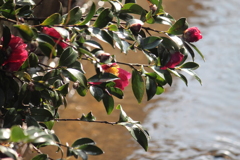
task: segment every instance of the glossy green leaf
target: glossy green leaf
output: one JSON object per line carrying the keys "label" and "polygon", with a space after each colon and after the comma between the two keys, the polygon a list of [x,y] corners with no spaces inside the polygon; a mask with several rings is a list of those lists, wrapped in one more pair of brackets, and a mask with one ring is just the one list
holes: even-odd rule
{"label": "glossy green leaf", "polygon": [[114,46],[113,38],[107,31],[103,30],[102,30],[98,28],[88,28],[88,31],[92,33],[92,35],[99,39],[100,40],[104,42],[109,43],[113,48]]}
{"label": "glossy green leaf", "polygon": [[92,40],[87,40],[83,43],[86,45],[96,48],[103,50],[103,47],[101,46],[102,45],[97,42]]}
{"label": "glossy green leaf", "polygon": [[188,86],[188,82],[185,76],[181,74],[174,70],[168,69],[167,70],[172,73],[176,76],[183,80],[185,82],[186,86]]}
{"label": "glossy green leaf", "polygon": [[110,5],[111,4],[114,11],[115,12],[119,12],[121,10],[122,6],[121,7],[122,4],[118,1],[109,1]]}
{"label": "glossy green leaf", "polygon": [[32,31],[31,27],[25,24],[21,24],[17,25],[14,25],[15,29],[16,27],[21,36],[24,40],[30,42],[34,37],[35,36],[33,31]]}
{"label": "glossy green leaf", "polygon": [[149,24],[153,24],[155,21],[154,17],[153,19],[152,11],[150,11],[146,14],[145,19],[146,17],[146,22]]}
{"label": "glossy green leaf", "polygon": [[81,22],[80,25],[84,25],[88,23],[94,15],[95,13],[96,7],[95,3],[92,3],[92,5],[85,19],[83,19],[85,20]]}
{"label": "glossy green leaf", "polygon": [[65,49],[62,53],[59,60],[59,66],[67,66],[67,67],[74,63],[77,59],[78,57],[78,55],[76,51],[70,47],[69,47]]}
{"label": "glossy green leaf", "polygon": [[183,34],[184,31],[188,28],[188,24],[186,20],[186,18],[181,18],[176,22],[175,23],[171,28],[168,29],[170,30],[166,31],[170,34],[179,35]]}
{"label": "glossy green leaf", "polygon": [[18,126],[13,126],[11,129],[11,135],[10,140],[13,142],[17,142],[24,141],[29,137],[24,133],[23,129]]}
{"label": "glossy green leaf", "polygon": [[79,138],[81,139],[77,139],[72,145],[73,148],[77,148],[83,145],[95,145],[95,143],[92,139],[88,138]]}
{"label": "glossy green leaf", "polygon": [[43,121],[41,122],[48,121],[49,121],[53,119],[53,117],[52,113],[48,110],[39,108],[40,109],[35,108],[31,108],[33,109],[30,109],[31,116],[38,121]]}
{"label": "glossy green leaf", "polygon": [[168,18],[164,16],[158,15],[157,15],[153,18],[155,18],[155,22],[161,24],[167,25],[171,26],[172,24],[172,23],[171,19]]}
{"label": "glossy green leaf", "polygon": [[124,97],[123,92],[121,89],[113,87],[107,87],[107,90],[110,94],[115,96],[120,99],[123,99],[123,95]]}
{"label": "glossy green leaf", "polygon": [[65,25],[73,25],[79,22],[82,16],[82,12],[79,6],[75,6],[77,7],[72,8],[68,13],[66,16],[66,18],[64,22]]}
{"label": "glossy green leaf", "polygon": [[193,71],[189,69],[180,69],[183,71],[187,73],[193,77],[202,85],[202,82],[198,75]]}
{"label": "glossy green leaf", "polygon": [[81,86],[86,87],[87,87],[87,80],[83,73],[80,71],[76,69],[70,68],[65,69],[67,70],[63,70],[63,74],[67,77],[72,81],[74,82],[78,81]]}
{"label": "glossy green leaf", "polygon": [[185,42],[183,42],[185,47],[190,54],[191,56],[193,61],[194,61],[195,55],[194,50],[193,52],[192,48],[189,46],[190,45]]}
{"label": "glossy green leaf", "polygon": [[55,42],[51,36],[44,34],[38,34],[37,41],[47,42],[48,43],[52,45],[53,46],[57,45],[55,43]]}
{"label": "glossy green leaf", "polygon": [[201,52],[194,44],[190,43],[189,43],[191,46],[192,47],[196,50],[203,60],[205,61],[205,60],[204,56]]}
{"label": "glossy green leaf", "polygon": [[198,68],[199,66],[200,65],[194,62],[189,62],[185,63],[178,67],[181,68],[194,70]]}
{"label": "glossy green leaf", "polygon": [[155,80],[147,76],[146,79],[146,87],[147,99],[148,101],[153,98],[153,97],[156,93],[157,88],[157,84],[156,84]]}
{"label": "glossy green leaf", "polygon": [[3,128],[9,128],[13,126],[14,125],[22,125],[22,118],[20,114],[16,112],[18,111],[15,110],[15,108],[10,108],[12,109],[9,109],[5,115],[4,119]]}
{"label": "glossy green leaf", "polygon": [[120,12],[123,13],[132,13],[141,15],[142,13],[146,13],[146,12],[140,5],[133,3],[129,3],[125,4],[122,8]]}
{"label": "glossy green leaf", "polygon": [[87,88],[82,86],[80,86],[76,89],[78,93],[80,96],[85,96],[87,93]]}
{"label": "glossy green leaf", "polygon": [[162,39],[158,37],[153,36],[149,36],[151,37],[148,37],[142,40],[140,44],[141,48],[146,49],[150,49],[154,48],[159,45],[162,41]]}
{"label": "glossy green leaf", "polygon": [[108,25],[108,23],[112,21],[113,17],[113,14],[111,10],[109,9],[104,9],[100,14],[97,19],[94,23],[93,26],[99,28],[103,28]]}
{"label": "glossy green leaf", "polygon": [[29,66],[30,67],[36,67],[38,64],[38,60],[39,62],[38,56],[34,53],[30,53],[28,58]]}
{"label": "glossy green leaf", "polygon": [[36,119],[30,116],[26,116],[26,122],[28,127],[33,126],[40,128],[40,127],[39,123],[35,120]]}
{"label": "glossy green leaf", "polygon": [[162,94],[165,90],[162,86],[157,86],[156,91],[156,95],[158,95]]}
{"label": "glossy green leaf", "polygon": [[16,0],[16,5],[35,5],[35,2],[32,0],[18,0],[17,2]]}
{"label": "glossy green leaf", "polygon": [[57,53],[56,52],[55,47],[53,46],[49,43],[41,41],[38,41],[38,46],[44,55],[45,55],[50,58],[55,57]]}
{"label": "glossy green leaf", "polygon": [[49,159],[47,155],[45,154],[40,154],[32,158],[32,160],[48,160]]}
{"label": "glossy green leaf", "polygon": [[132,132],[131,133],[132,135],[137,141],[145,150],[146,151],[148,150],[148,146],[149,138],[150,140],[148,133],[139,125],[135,125],[138,127],[134,127]]}
{"label": "glossy green leaf", "polygon": [[109,116],[112,112],[114,108],[114,102],[113,97],[105,93],[102,99],[103,101],[103,103],[105,107],[107,113]]}
{"label": "glossy green leaf", "polygon": [[68,83],[66,84],[65,84],[61,86],[57,89],[62,95],[66,96],[68,94],[69,88],[69,83]]}
{"label": "glossy green leaf", "polygon": [[101,101],[104,95],[104,93],[102,89],[98,87],[94,86],[90,86],[89,90],[90,90],[91,95],[98,101]]}
{"label": "glossy green leaf", "polygon": [[118,77],[113,74],[106,72],[102,73],[104,74],[99,75],[95,75],[88,79],[89,82],[108,82],[112,81],[117,80],[120,78]]}
{"label": "glossy green leaf", "polygon": [[17,152],[15,150],[8,147],[6,147],[2,145],[0,145],[0,152],[5,155],[6,155],[14,160],[18,160],[18,156],[19,157]]}
{"label": "glossy green leaf", "polygon": [[100,148],[94,145],[83,145],[78,148],[80,149],[86,153],[86,154],[93,155],[100,155],[104,153]]}
{"label": "glossy green leaf", "polygon": [[139,103],[141,103],[144,93],[145,88],[144,87],[144,82],[142,78],[142,77],[138,71],[134,69],[132,72],[132,88],[134,95],[138,102]]}
{"label": "glossy green leaf", "polygon": [[54,25],[62,23],[61,22],[61,15],[59,13],[55,13],[51,15],[44,20],[44,21],[40,24],[44,26],[47,25]]}

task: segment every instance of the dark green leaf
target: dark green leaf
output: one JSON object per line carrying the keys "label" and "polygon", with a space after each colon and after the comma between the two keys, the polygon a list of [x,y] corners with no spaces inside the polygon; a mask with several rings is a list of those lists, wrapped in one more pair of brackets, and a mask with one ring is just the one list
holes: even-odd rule
{"label": "dark green leaf", "polygon": [[204,61],[205,61],[205,60],[204,56],[201,52],[194,44],[190,43],[189,43],[198,53]]}
{"label": "dark green leaf", "polygon": [[39,41],[38,44],[38,46],[44,55],[49,56],[47,57],[51,58],[56,56],[56,51],[54,46],[53,46],[49,43],[43,41]]}
{"label": "dark green leaf", "polygon": [[93,112],[90,112],[86,115],[83,114],[81,118],[79,119],[82,121],[84,121],[91,122],[96,120],[96,117],[91,113]]}
{"label": "dark green leaf", "polygon": [[87,87],[87,82],[86,78],[82,72],[78,70],[70,68],[65,69],[67,70],[63,70],[63,74],[67,77],[72,81],[74,82],[78,81],[81,86],[86,87]]}
{"label": "dark green leaf", "polygon": [[185,47],[190,54],[194,62],[195,55],[193,50],[192,49],[187,43],[183,42]]}
{"label": "dark green leaf", "polygon": [[29,66],[30,67],[36,67],[38,64],[38,60],[39,62],[38,56],[34,53],[30,53],[28,58]]}
{"label": "dark green leaf", "polygon": [[132,89],[135,96],[139,104],[140,103],[141,103],[144,93],[144,82],[140,74],[137,70],[134,69],[132,72]]}
{"label": "dark green leaf", "polygon": [[89,22],[95,13],[96,7],[95,3],[92,3],[92,5],[86,17],[83,22],[80,23],[80,25],[84,25]]}
{"label": "dark green leaf", "polygon": [[198,68],[199,66],[200,65],[194,62],[189,62],[185,63],[178,67],[181,68],[194,70]]}
{"label": "dark green leaf", "polygon": [[3,128],[9,128],[13,126],[14,125],[22,125],[22,118],[20,114],[18,114],[15,108],[10,108],[12,109],[9,109],[5,115],[4,120]]}
{"label": "dark green leaf", "polygon": [[61,15],[59,13],[55,13],[51,15],[44,20],[44,21],[40,24],[44,26],[49,25],[54,25],[62,23],[61,22]]}
{"label": "dark green leaf", "polygon": [[169,29],[167,32],[170,34],[178,35],[183,34],[184,31],[188,28],[188,24],[186,20],[186,18],[182,18],[180,19],[170,28]]}
{"label": "dark green leaf", "polygon": [[107,113],[109,116],[112,112],[114,108],[114,102],[113,97],[105,93],[102,99],[103,101],[103,103],[105,107]]}
{"label": "dark green leaf", "polygon": [[139,125],[135,125],[138,126],[133,128],[132,136],[135,137],[136,137],[137,142],[145,149],[146,152],[148,149],[148,144],[149,138],[148,133]]}
{"label": "dark green leaf", "polygon": [[82,16],[82,12],[79,6],[78,6],[76,7],[75,7],[69,11],[69,12],[66,16],[66,18],[64,22],[65,25],[73,25],[79,22]]}
{"label": "dark green leaf", "polygon": [[98,75],[98,74],[93,76],[87,80],[90,82],[107,82],[117,80],[120,78],[118,77],[113,74],[107,72],[103,72],[105,73]]}
{"label": "dark green leaf", "polygon": [[104,153],[100,148],[94,145],[83,145],[78,148],[80,149],[86,153],[86,154],[93,155],[99,155]]}
{"label": "dark green leaf", "polygon": [[92,139],[86,138],[81,138],[77,140],[72,144],[73,149],[74,148],[77,148],[83,145],[95,145],[95,143]]}
{"label": "dark green leaf", "polygon": [[79,155],[83,160],[88,160],[88,158],[87,154],[83,151],[79,149],[74,149],[73,152],[75,158],[77,159]]}
{"label": "dark green leaf", "polygon": [[162,40],[161,38],[153,36],[149,36],[151,37],[148,37],[142,40],[140,46],[142,47],[140,48],[146,49],[150,49],[154,48],[160,44]]}
{"label": "dark green leaf", "polygon": [[123,99],[123,91],[121,89],[113,87],[107,87],[107,91],[111,94],[115,96],[120,99]]}
{"label": "dark green leaf", "polygon": [[189,69],[180,69],[183,71],[194,77],[197,81],[199,81],[200,84],[202,85],[202,84],[201,80],[195,72]]}
{"label": "dark green leaf", "polygon": [[102,28],[108,25],[108,23],[112,21],[113,17],[113,14],[111,10],[109,9],[104,9],[100,14],[97,19],[94,23],[93,26],[98,28]]}
{"label": "dark green leaf", "polygon": [[36,120],[32,117],[30,116],[26,116],[26,122],[28,127],[33,126],[40,128],[40,126]]}
{"label": "dark green leaf", "polygon": [[70,47],[67,47],[63,52],[60,57],[59,62],[59,66],[69,66],[74,63],[77,59],[78,55],[76,51]]}
{"label": "dark green leaf", "polygon": [[113,48],[114,46],[113,37],[107,32],[104,30],[102,30],[98,28],[88,28],[88,31],[92,33],[92,35],[99,39],[100,40],[104,42],[109,43]]}
{"label": "dark green leaf", "polygon": [[153,98],[153,97],[156,93],[157,88],[157,84],[156,84],[155,80],[147,76],[146,79],[146,87],[147,99],[148,101]]}
{"label": "dark green leaf", "polygon": [[91,95],[98,101],[101,101],[104,95],[103,90],[101,88],[94,86],[90,86],[89,90],[90,90]]}
{"label": "dark green leaf", "polygon": [[185,83],[187,87],[188,83],[188,82],[185,76],[181,74],[174,70],[168,69],[167,70],[172,73],[176,76],[183,80]]}
{"label": "dark green leaf", "polygon": [[136,0],[126,0],[125,3],[125,4],[128,3],[136,3]]}
{"label": "dark green leaf", "polygon": [[44,121],[42,122],[46,121],[49,121],[53,119],[53,117],[52,113],[48,110],[39,108],[40,109],[34,108],[33,108],[29,111],[31,112],[31,116],[35,119],[37,120],[35,121]]}
{"label": "dark green leaf", "polygon": [[30,42],[34,37],[35,36],[33,31],[32,30],[28,25],[24,24],[19,24],[21,25],[14,25],[15,29],[16,27],[18,31],[24,40]]}
{"label": "dark green leaf", "polygon": [[140,5],[133,3],[129,3],[125,4],[122,8],[120,12],[123,13],[132,13],[141,15],[142,13],[146,13],[146,12]]}
{"label": "dark green leaf", "polygon": [[78,93],[80,96],[85,96],[87,93],[87,88],[82,86],[80,86],[76,89]]}
{"label": "dark green leaf", "polygon": [[3,39],[3,48],[7,47],[11,39],[11,34],[10,30],[7,26],[3,25],[3,29],[2,33]]}
{"label": "dark green leaf", "polygon": [[65,84],[61,86],[57,89],[62,95],[66,96],[68,94],[69,88],[69,83],[68,83],[66,84]]}

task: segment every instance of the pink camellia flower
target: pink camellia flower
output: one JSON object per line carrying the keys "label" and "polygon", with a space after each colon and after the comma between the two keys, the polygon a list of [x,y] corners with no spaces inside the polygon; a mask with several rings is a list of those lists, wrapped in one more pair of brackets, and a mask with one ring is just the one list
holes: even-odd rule
{"label": "pink camellia flower", "polygon": [[65,40],[63,38],[58,31],[57,31],[53,28],[43,27],[43,28],[42,32],[54,38],[52,39],[58,44],[64,49],[64,48],[68,47],[68,44],[65,43],[61,40]]}
{"label": "pink camellia flower", "polygon": [[6,50],[9,50],[10,53],[8,58],[6,59],[2,65],[3,66],[5,66],[6,70],[11,71],[17,71],[26,60],[28,57],[28,51],[26,50],[27,44],[25,44],[21,38],[17,36],[12,35],[11,38],[11,39],[8,45],[9,45],[9,48]]}
{"label": "pink camellia flower", "polygon": [[183,38],[188,42],[195,42],[203,38],[202,37],[200,30],[196,27],[192,27],[190,28],[189,28],[184,31]]}
{"label": "pink camellia flower", "polygon": [[184,56],[182,56],[184,55],[180,53],[182,52],[176,52],[172,54],[171,55],[170,60],[168,62],[165,66],[160,67],[160,69],[165,70],[168,68],[173,68],[181,62]]}
{"label": "pink camellia flower", "polygon": [[[115,84],[115,87],[120,88],[118,89],[124,90],[125,87],[128,86],[129,82],[129,80],[131,77],[131,73],[128,72],[120,68],[119,67],[116,63],[111,63],[113,64],[106,64],[102,65],[102,70],[103,68],[104,72],[111,73],[119,77],[119,79],[118,80],[114,80]],[[96,85],[102,83],[100,82],[91,82],[91,84]]]}

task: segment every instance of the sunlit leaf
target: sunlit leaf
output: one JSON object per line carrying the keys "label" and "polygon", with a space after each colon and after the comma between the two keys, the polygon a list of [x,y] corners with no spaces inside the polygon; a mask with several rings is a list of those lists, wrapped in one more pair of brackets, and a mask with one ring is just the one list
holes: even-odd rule
{"label": "sunlit leaf", "polygon": [[168,29],[170,30],[166,31],[171,34],[178,35],[183,34],[184,31],[188,28],[188,24],[186,20],[186,18],[181,18],[176,22],[175,23],[171,28]]}

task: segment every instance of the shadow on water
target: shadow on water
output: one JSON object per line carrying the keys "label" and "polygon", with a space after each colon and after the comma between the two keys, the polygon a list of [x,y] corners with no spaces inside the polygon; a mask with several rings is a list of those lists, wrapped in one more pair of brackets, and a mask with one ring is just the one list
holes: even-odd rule
{"label": "shadow on water", "polygon": [[[239,0],[232,0],[226,1],[220,0],[204,0],[200,1],[180,0],[163,0],[165,10],[177,19],[181,17],[191,18],[189,22],[190,26],[198,25],[203,35],[203,39],[196,44],[201,50],[206,57],[206,62],[202,62],[198,55],[195,57],[201,66],[197,73],[202,78],[203,86],[200,86],[196,80],[190,78],[189,87],[186,87],[182,81],[175,81],[173,87],[169,88],[168,92],[147,103],[138,104],[131,92],[130,86],[125,89],[125,100],[116,100],[116,104],[121,103],[128,115],[134,119],[141,121],[150,133],[152,138],[149,147],[149,151],[145,152],[131,137],[124,127],[110,125],[79,122],[61,122],[57,123],[54,129],[61,140],[63,144],[67,142],[72,143],[75,139],[83,137],[88,137],[96,141],[98,146],[103,149],[106,153],[100,156],[89,156],[89,160],[121,160],[125,159],[130,160],[209,160],[240,159],[240,133],[239,135],[240,125],[238,119],[240,116],[239,104],[240,94],[240,88],[238,84],[240,78],[238,69],[240,66],[240,40],[239,42],[240,33],[238,27],[240,24],[238,8],[240,4]],[[60,114],[62,118],[76,118],[81,117],[82,113],[86,114],[91,110],[98,120],[117,121],[119,112],[116,109],[112,114],[108,116],[105,111],[104,106],[93,98],[88,93],[87,97],[74,96],[69,99],[69,106],[65,109],[61,109]],[[129,60],[129,62],[146,62],[144,57],[137,53],[130,53],[128,56],[118,53],[117,58],[123,61]],[[85,71],[89,73],[88,77],[94,74],[94,68],[85,67]],[[118,52],[107,45],[105,47],[109,53],[113,53]],[[142,5],[147,7],[146,1],[141,1]],[[50,153],[56,151],[52,149],[46,148]],[[125,69],[130,71],[129,67]]]}

